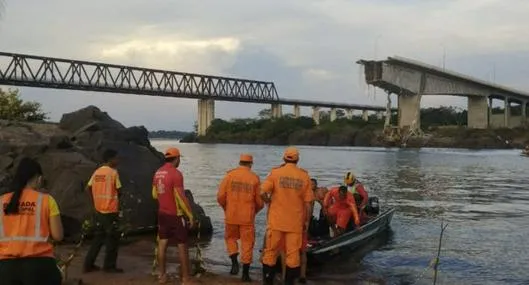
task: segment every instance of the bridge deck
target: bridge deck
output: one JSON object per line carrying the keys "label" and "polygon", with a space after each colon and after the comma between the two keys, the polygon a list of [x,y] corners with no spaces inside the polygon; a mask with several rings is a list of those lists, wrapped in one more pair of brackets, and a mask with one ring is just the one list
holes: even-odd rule
{"label": "bridge deck", "polygon": [[383,111],[385,107],[304,100],[279,99],[274,82],[257,81],[253,80],[170,71],[94,62],[1,52],[0,53],[0,85],[6,85],[103,92],[168,97],[202,99],[211,99],[223,101],[230,101],[254,103],[278,103],[288,105],[313,106],[336,108],[346,108],[364,110]]}
{"label": "bridge deck", "polygon": [[[404,84],[402,79],[393,81],[387,80],[383,80],[383,65],[403,67],[408,71],[415,71],[426,74],[431,77],[439,81],[448,81],[447,85],[452,85],[445,89],[449,91],[458,89],[461,93],[460,94],[448,93],[446,95],[452,95],[471,96],[477,94],[468,94],[463,91],[478,90],[493,97],[504,96],[508,96],[520,100],[529,100],[529,93],[493,83],[439,67],[403,57],[397,56],[393,56],[381,61],[365,60],[360,60],[356,62],[365,66],[366,70],[366,82],[391,92],[399,94],[406,84]],[[455,88],[453,85],[466,86],[463,88]],[[404,78],[410,74],[403,74]]]}

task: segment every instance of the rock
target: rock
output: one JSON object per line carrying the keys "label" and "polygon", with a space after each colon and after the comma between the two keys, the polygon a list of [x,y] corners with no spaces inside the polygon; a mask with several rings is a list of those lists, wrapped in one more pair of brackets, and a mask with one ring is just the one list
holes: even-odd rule
{"label": "rock", "polygon": [[11,146],[5,143],[1,142],[0,143],[0,155],[5,155],[11,152],[12,148]]}
{"label": "rock", "polygon": [[209,235],[213,233],[213,228],[212,223],[210,217],[208,217],[202,207],[195,202],[192,193],[189,189],[185,189],[185,194],[191,205],[193,214],[200,224],[200,233],[204,235]]}
{"label": "rock", "polygon": [[55,135],[50,138],[50,142],[49,144],[50,148],[61,149],[68,149],[72,147],[73,145],[68,137],[64,135]]}
{"label": "rock", "polygon": [[6,170],[12,165],[14,160],[9,156],[7,154],[5,155],[0,155],[0,171],[2,171]]}
{"label": "rock", "polygon": [[[163,155],[151,146],[148,136],[148,132],[143,126],[126,128],[120,123],[114,120],[106,113],[93,106],[89,106],[74,112],[63,115],[59,125],[47,124],[13,123],[0,122],[0,134],[2,138],[0,148],[0,191],[6,191],[13,172],[21,159],[25,156],[36,158],[42,166],[45,180],[45,188],[58,202],[65,231],[65,236],[74,239],[79,235],[82,223],[92,214],[92,206],[86,189],[86,185],[93,172],[102,162],[102,153],[109,148],[117,149],[120,160],[118,171],[123,186],[120,201],[123,218],[131,231],[155,227],[157,206],[151,195],[153,173],[163,164]],[[192,203],[193,210],[202,223],[201,234],[208,235],[212,232],[211,221],[199,205]]]}
{"label": "rock", "polygon": [[66,130],[72,132],[76,132],[83,127],[96,121],[97,128],[102,129],[111,129],[116,130],[125,128],[122,124],[117,121],[113,120],[106,112],[102,112],[101,110],[94,106],[91,105],[71,113],[64,114],[61,119],[59,125],[61,129]]}

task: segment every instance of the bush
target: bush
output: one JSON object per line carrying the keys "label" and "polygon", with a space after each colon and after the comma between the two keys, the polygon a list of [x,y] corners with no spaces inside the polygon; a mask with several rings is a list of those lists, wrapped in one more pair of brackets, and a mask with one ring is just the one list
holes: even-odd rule
{"label": "bush", "polygon": [[46,113],[41,110],[41,104],[37,102],[29,101],[25,102],[20,98],[18,90],[8,90],[7,92],[0,89],[0,120],[23,121],[27,121],[32,122],[43,121],[48,118]]}

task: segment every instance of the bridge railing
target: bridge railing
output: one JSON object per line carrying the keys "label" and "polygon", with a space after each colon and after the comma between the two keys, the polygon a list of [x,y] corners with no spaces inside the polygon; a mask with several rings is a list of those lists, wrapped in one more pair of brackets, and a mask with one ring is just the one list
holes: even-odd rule
{"label": "bridge railing", "polygon": [[118,65],[56,58],[0,52],[0,85],[7,85],[65,89],[148,95],[205,99],[210,98],[218,100],[258,102],[263,101],[278,101],[279,99],[274,83],[269,82],[195,74]]}

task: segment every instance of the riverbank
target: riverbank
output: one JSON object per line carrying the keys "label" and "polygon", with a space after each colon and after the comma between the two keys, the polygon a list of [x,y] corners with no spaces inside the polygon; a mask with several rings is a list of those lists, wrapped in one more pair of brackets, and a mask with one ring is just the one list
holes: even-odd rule
{"label": "riverbank", "polygon": [[182,142],[215,143],[246,144],[281,145],[347,146],[376,147],[400,147],[419,148],[423,147],[442,148],[495,149],[524,148],[529,141],[529,131],[523,128],[509,129],[469,129],[464,126],[432,126],[425,128],[420,136],[408,136],[404,135],[392,136],[383,130],[383,124],[382,120],[365,121],[357,119],[350,120],[346,119],[339,119],[333,122],[327,121],[315,126],[311,118],[283,118],[272,120],[239,119],[230,121],[215,120],[205,136],[190,135],[180,141]]}
{"label": "riverbank", "polygon": [[[122,274],[108,274],[101,272],[95,272],[87,274],[82,274],[82,267],[83,259],[89,247],[84,245],[72,262],[68,269],[67,281],[65,285],[81,284],[90,285],[110,284],[121,285],[145,285],[158,284],[156,278],[152,273],[153,253],[153,244],[152,240],[140,239],[136,241],[120,247],[118,259],[118,266],[126,271]],[[235,277],[224,274],[215,273],[213,269],[204,274],[193,277],[193,284],[216,284],[220,285],[235,284],[240,284],[240,277]],[[177,256],[177,252],[175,248],[168,248],[167,273],[177,281],[179,278],[177,272],[179,272]],[[72,250],[73,245],[66,245],[58,248],[57,252],[61,255],[67,256]],[[251,272],[252,278],[257,281],[248,284],[259,284],[260,276],[256,269]],[[96,264],[101,265],[104,257],[104,249],[97,259]],[[194,250],[190,248],[190,257],[193,262],[194,254]]]}

